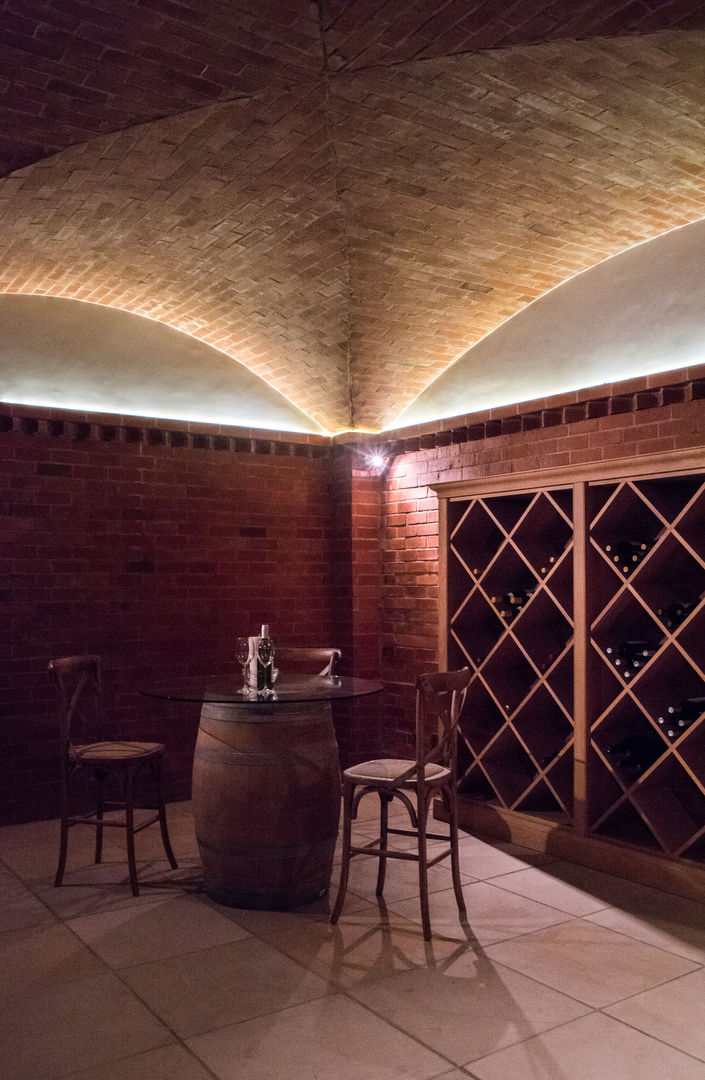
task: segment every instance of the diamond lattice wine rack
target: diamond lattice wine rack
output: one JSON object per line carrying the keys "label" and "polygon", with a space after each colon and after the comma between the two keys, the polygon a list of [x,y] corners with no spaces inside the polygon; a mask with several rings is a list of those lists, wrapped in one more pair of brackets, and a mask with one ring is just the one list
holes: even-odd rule
{"label": "diamond lattice wine rack", "polygon": [[474,674],[461,719],[459,790],[461,822],[468,828],[507,838],[705,900],[705,470],[692,468],[693,454],[658,459],[664,470],[645,472],[644,460],[622,464],[608,476],[598,467],[567,478],[563,470],[495,482],[439,485],[443,590],[440,660],[449,667],[469,666]]}

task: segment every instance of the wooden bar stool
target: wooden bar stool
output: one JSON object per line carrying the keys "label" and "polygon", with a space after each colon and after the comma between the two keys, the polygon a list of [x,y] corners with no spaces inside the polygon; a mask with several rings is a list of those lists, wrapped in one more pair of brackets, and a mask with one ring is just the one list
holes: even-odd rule
{"label": "wooden bar stool", "polygon": [[[129,875],[133,896],[139,894],[135,856],[134,835],[150,825],[159,822],[164,849],[171,868],[177,868],[168,834],[163,797],[161,768],[165,747],[159,743],[106,738],[104,731],[101,666],[100,656],[82,655],[50,660],[48,667],[49,676],[58,688],[60,702],[61,772],[62,804],[59,863],[53,885],[61,885],[65,869],[69,829],[76,825],[90,825],[96,828],[95,863],[101,863],[103,831],[107,826],[125,829]],[[71,812],[72,783],[81,770],[89,770],[97,786],[95,812],[80,814]],[[154,784],[156,806],[135,803],[135,783],[145,766]],[[105,788],[110,779],[116,783],[120,797],[109,801],[105,799]],[[135,826],[134,812],[137,808],[157,811],[146,820]],[[125,816],[120,820],[104,819],[105,812],[120,810]]]}
{"label": "wooden bar stool", "polygon": [[[376,894],[382,896],[388,859],[414,860],[418,864],[423,937],[431,940],[427,869],[450,855],[454,891],[460,915],[466,911],[461,885],[459,867],[456,785],[457,769],[457,736],[458,722],[472,673],[466,668],[458,671],[421,675],[416,681],[416,759],[383,758],[364,762],[343,771],[343,855],[338,893],[329,921],[335,925],[341,913],[347,889],[351,857],[358,855],[371,855],[379,860]],[[366,846],[352,845],[352,821],[356,816],[361,799],[372,792],[380,799],[380,837]],[[449,836],[427,832],[427,820],[432,798],[437,795],[442,797],[448,814],[450,829]],[[411,829],[391,828],[388,824],[389,806],[395,798],[400,800],[409,813]],[[388,845],[389,834],[416,837],[416,852],[392,850]],[[427,851],[427,840],[447,841],[449,845],[429,859]],[[416,794],[416,806],[407,793]]]}

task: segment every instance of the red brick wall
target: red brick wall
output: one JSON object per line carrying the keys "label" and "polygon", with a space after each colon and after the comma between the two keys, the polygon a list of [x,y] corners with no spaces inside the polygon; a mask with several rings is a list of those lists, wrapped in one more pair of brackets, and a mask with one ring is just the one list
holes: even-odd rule
{"label": "red brick wall", "polygon": [[261,621],[270,621],[275,639],[301,645],[336,642],[331,583],[332,517],[329,446],[177,434],[102,426],[97,428],[48,420],[17,419],[7,409],[0,418],[0,596],[5,614],[0,633],[0,818],[3,822],[52,816],[57,812],[58,751],[54,699],[45,671],[49,657],[95,651],[104,657],[108,712],[125,733],[162,740],[169,747],[170,797],[187,796],[198,708],[150,702],[136,693],[139,686],[168,675],[215,671],[235,673],[234,638],[238,633],[256,633]]}
{"label": "red brick wall", "polygon": [[695,447],[705,447],[705,372],[703,368],[646,378],[605,388],[607,394],[599,398],[594,390],[467,417],[402,432],[392,445],[395,455],[385,482],[382,512],[382,566],[381,606],[383,623],[382,655],[387,685],[382,723],[389,751],[408,752],[413,732],[413,683],[417,673],[437,668],[438,526],[437,499],[429,484],[594,462]]}
{"label": "red brick wall", "polygon": [[172,797],[187,796],[198,708],[149,702],[135,693],[138,685],[172,672],[234,671],[233,636],[269,620],[275,638],[297,644],[328,641],[344,649],[344,672],[374,676],[380,663],[386,693],[337,710],[337,729],[344,763],[384,751],[401,752],[411,745],[414,676],[437,665],[438,504],[429,484],[705,445],[705,387],[702,369],[608,388],[601,398],[587,392],[402,431],[390,446],[391,464],[382,478],[366,470],[360,447],[330,447],[316,436],[288,444],[281,436],[197,434],[185,426],[157,424],[142,430],[120,426],[120,418],[66,424],[37,409],[37,419],[0,409],[0,595],[6,615],[0,630],[0,800],[0,821],[32,819],[57,813],[57,753],[54,700],[45,674],[48,658],[72,652],[97,651],[105,657],[108,707],[126,731],[164,740],[170,751]]}
{"label": "red brick wall", "polygon": [[[336,522],[332,564],[336,612],[336,642],[343,650],[343,671],[360,676],[376,678],[380,669],[381,612],[380,537],[382,484],[380,477],[367,469],[364,453],[353,446],[338,446],[335,452],[333,468],[333,486]],[[336,709],[336,728],[342,764],[349,764],[378,755],[381,746],[380,737],[382,699],[376,695],[342,703]]]}

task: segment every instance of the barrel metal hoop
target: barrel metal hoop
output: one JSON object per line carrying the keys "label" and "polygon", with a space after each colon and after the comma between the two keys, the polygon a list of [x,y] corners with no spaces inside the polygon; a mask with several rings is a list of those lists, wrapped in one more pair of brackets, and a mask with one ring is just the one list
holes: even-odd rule
{"label": "barrel metal hoop", "polygon": [[298,754],[292,750],[284,751],[261,752],[237,751],[230,748],[226,749],[205,747],[197,745],[194,756],[195,760],[228,766],[241,766],[257,768],[267,767],[271,768],[282,767],[303,766],[308,768],[314,765],[327,764],[330,760],[330,748],[314,748],[305,755]]}
{"label": "barrel metal hoop", "polygon": [[275,724],[279,726],[310,725],[317,722],[332,722],[332,710],[329,702],[308,702],[305,709],[298,703],[284,703],[280,706],[268,705],[236,705],[234,709],[214,703],[204,703],[201,712],[201,728],[205,719],[218,723],[260,726],[264,723]]}
{"label": "barrel metal hoop", "polygon": [[245,849],[221,840],[217,845],[208,842],[197,836],[198,846],[220,857],[225,856],[244,858],[247,862],[266,861],[274,858],[290,860],[309,857],[319,851],[328,852],[335,843],[338,829],[327,838],[296,846],[285,844],[268,843],[262,851],[253,852],[252,848]]}

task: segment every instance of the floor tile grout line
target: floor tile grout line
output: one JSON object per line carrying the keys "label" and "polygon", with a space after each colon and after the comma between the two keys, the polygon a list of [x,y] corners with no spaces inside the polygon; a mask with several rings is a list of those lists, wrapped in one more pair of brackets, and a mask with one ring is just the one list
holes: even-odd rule
{"label": "floor tile grout line", "polygon": [[[534,981],[547,988],[558,992],[584,1006],[594,1012],[598,1012],[617,1004],[624,1000],[629,1000],[633,997],[637,997],[651,989],[655,989],[661,986],[680,979],[699,970],[704,966],[696,963],[696,967],[689,971],[683,972],[679,975],[671,977],[637,992],[624,998],[598,1006],[593,1005],[564,990],[559,990],[534,974],[528,975],[520,969],[514,967],[505,960],[501,961],[487,957],[493,964],[497,964]],[[533,934],[540,933],[543,929],[550,930],[555,926],[562,926],[566,924],[562,922],[537,930],[532,930],[515,936],[491,943],[487,946],[482,946],[483,951],[496,945],[511,942],[519,941],[525,937],[531,937]],[[686,958],[662,949],[661,950],[664,954],[678,960],[686,960]],[[630,939],[641,945],[647,945],[651,948],[657,948],[637,939]],[[578,917],[570,921],[586,921],[582,917]]]}
{"label": "floor tile grout line", "polygon": [[[625,930],[618,929],[593,922],[589,916],[577,916],[581,921],[591,926],[597,926],[612,933],[617,934],[639,944],[656,950],[676,959],[693,963],[697,967],[701,967],[705,966],[705,961],[695,961],[661,945],[646,941],[631,934]],[[608,910],[622,911],[626,910],[613,905],[611,908],[601,909],[601,911]],[[599,914],[596,912],[589,915]]]}
{"label": "floor tile grout line", "polygon": [[[175,1042],[180,1044],[190,1053],[189,1049],[181,1038],[165,1020],[157,1014],[139,994],[121,977],[119,969],[115,969],[103,958],[68,925],[66,920],[60,920],[62,924],[77,941],[79,945],[90,953],[105,970],[99,974],[112,974],[128,992],[132,996],[137,1000],[157,1022],[163,1028],[172,1036],[173,1042],[161,1045],[171,1045]],[[111,1059],[103,1064],[108,1065],[113,1064],[115,1059]],[[69,1078],[81,1070],[74,1070],[73,1074],[65,1074]],[[91,975],[84,978],[94,978],[98,975]],[[220,1079],[214,1074],[215,1080]],[[150,1049],[158,1049],[157,1046]],[[124,1058],[116,1060],[127,1060]],[[83,980],[73,980],[77,982]]]}
{"label": "floor tile grout line", "polygon": [[[54,921],[64,921],[50,907],[40,895],[10,867],[0,858],[0,862],[7,872],[12,875],[20,886],[26,888],[33,898],[42,905]],[[11,932],[13,931],[4,931],[0,930],[0,933]],[[40,924],[34,924],[35,926]],[[27,927],[29,930],[31,927]]]}
{"label": "floor tile grout line", "polygon": [[511,1048],[533,1040],[542,1038],[547,1034],[569,1026],[579,1020],[598,1015],[610,1021],[629,1028],[645,1038],[661,1044],[669,1050],[686,1056],[699,1064],[705,1064],[705,1058],[699,1057],[682,1048],[640,1028],[631,1022],[610,1015],[604,1011],[611,1006],[590,1007],[590,1011],[577,1018],[562,1022],[510,1044],[480,1058],[471,1059],[463,1068],[467,1070],[473,1065],[487,1057],[491,1057]]}
{"label": "floor tile grout line", "polygon": [[[671,1050],[674,1050],[687,1056],[701,1064],[705,1064],[705,1057],[699,1057],[677,1045],[669,1042],[663,1038],[640,1028],[632,1022],[622,1018],[612,1016],[604,1010],[615,1004],[619,1004],[622,1002],[616,1002],[608,1006],[603,1006],[598,1011],[608,1019],[621,1024],[637,1032],[641,1035],[647,1038],[652,1039]],[[649,989],[659,989],[668,983],[665,983]],[[682,978],[685,976],[680,976],[677,978]],[[634,995],[635,998],[640,995]],[[622,1000],[631,1000],[629,998]]]}
{"label": "floor tile grout line", "polygon": [[[484,947],[480,946],[476,949],[472,947],[472,943],[468,942],[469,947],[473,953],[484,955],[487,960],[493,967],[502,968],[514,974],[518,974],[528,981],[533,982],[583,1007],[587,1010],[581,1017],[574,1017],[568,1020],[562,1020],[533,1034],[526,1035],[525,1037],[517,1039],[501,1049],[516,1045],[570,1024],[583,1016],[591,1015],[601,1011],[600,1007],[593,1006],[586,1002],[579,999],[563,990],[558,990],[554,987],[533,975],[527,975],[523,972],[513,968],[502,962],[494,960],[486,956]],[[391,981],[395,978],[404,976],[408,971],[401,971],[388,974],[373,982]],[[394,1026],[399,1027],[382,1014],[374,1013],[382,1019],[386,1020]],[[373,1014],[375,1011],[372,1007],[363,1002],[359,1002],[359,1004],[364,1004]],[[347,991],[345,992],[355,1001],[359,1000]],[[452,1062],[457,1067],[465,1067],[465,1065]],[[433,1047],[425,1047],[439,1053]],[[442,969],[443,961],[440,961],[439,967]],[[481,1058],[473,1058],[471,1062],[479,1060]],[[422,1041],[417,1039],[422,1045],[427,1046]],[[398,1027],[404,1033],[404,1028]],[[420,968],[424,965],[418,965]],[[609,1019],[617,1019],[612,1017]]]}
{"label": "floor tile grout line", "polygon": [[[588,915],[594,915],[605,911],[614,909],[618,905],[607,903],[593,911],[577,914],[573,912],[566,912],[566,908],[561,908],[547,900],[538,901],[532,897],[505,887],[498,881],[495,887],[500,888],[505,892],[515,896],[521,896],[536,903],[541,904],[554,910],[562,912],[574,918],[583,918]],[[498,875],[493,879],[485,878],[481,880],[493,885],[498,878],[508,877],[516,873],[523,873],[523,870],[519,871],[511,871],[506,874]],[[559,877],[557,880],[564,884],[569,884],[562,881]]]}
{"label": "floor tile grout line", "polygon": [[[100,957],[90,945],[81,939],[72,931],[80,943],[94,955],[120,983],[142,1006],[172,1037],[173,1041],[181,1046],[193,1057],[202,1064],[197,1056],[191,1051],[186,1042],[162,1016],[154,1010],[142,996],[121,975],[121,969],[112,968],[104,959]],[[211,1074],[218,1080],[217,1074]]]}
{"label": "floor tile grout line", "polygon": [[[193,1052],[182,1040],[178,1041],[166,1044],[160,1047],[155,1047],[151,1050],[165,1049],[172,1046],[178,1046],[186,1052],[192,1060],[207,1072],[208,1076],[215,1080],[223,1080],[215,1073],[199,1058]],[[141,1051],[137,1054],[128,1054],[123,1057],[112,1059],[108,1062],[102,1064],[106,1066],[110,1066],[124,1062],[128,1062],[151,1051]],[[69,1073],[64,1073],[52,1078],[52,1080],[74,1080],[81,1077],[81,1073],[85,1073],[85,1069],[82,1067]],[[97,1068],[104,1067],[100,1064]]]}
{"label": "floor tile grout line", "polygon": [[[347,991],[343,991],[345,997],[357,1005],[363,1008],[377,1019],[383,1022],[402,1035],[413,1041],[424,1049],[447,1061],[452,1068],[462,1067],[441,1051],[426,1043],[399,1025],[388,1017],[383,1016],[366,1003],[355,998]],[[440,1073],[436,1075],[441,1078],[444,1073]]]}
{"label": "floor tile grout line", "polygon": [[[636,998],[652,989],[659,989],[663,987],[667,987],[670,983],[676,983],[681,979],[702,969],[705,965],[701,962],[682,956],[661,944],[654,944],[637,937],[627,931],[607,926],[601,928],[621,936],[641,945],[645,945],[682,961],[689,962],[692,966],[689,972],[674,976],[647,988],[599,1007],[593,1006],[585,1002],[580,1002],[588,1011],[583,1015],[588,1016],[598,1013],[615,1023],[623,1024],[648,1039],[652,1039],[672,1051],[684,1054],[700,1064],[703,1060],[692,1054],[678,1046],[667,1041],[647,1031],[643,1031],[633,1023],[611,1015],[607,1010],[612,1007],[626,1001]],[[25,888],[49,911],[49,913],[56,922],[66,924],[70,923],[73,919],[81,916],[62,916],[53,911],[45,902],[41,896],[36,893],[32,887],[30,882],[26,881],[15,871],[0,858],[0,865],[4,867],[11,878]],[[626,910],[616,905],[607,905],[596,912],[590,912],[584,915],[574,915],[563,911],[541,901],[537,901],[530,897],[524,898],[566,915],[565,919],[560,921],[554,925],[560,926],[567,922],[579,920],[586,923],[593,927],[602,925],[599,923],[595,923],[590,917],[605,911],[613,910],[617,911]],[[186,1042],[177,1035],[164,1020],[153,1011],[133,988],[128,985],[128,989],[133,996],[139,1000],[148,1011],[154,1015],[161,1026],[167,1029],[173,1036],[176,1043],[185,1048],[190,1055],[193,1056],[192,1052]],[[361,1005],[366,1008],[376,1016],[381,1021],[394,1028],[397,1026],[387,1018],[368,1007],[354,997],[348,988],[338,986],[337,984],[333,984],[333,994],[340,994],[353,1001],[359,1006]],[[236,918],[233,921],[240,927],[248,937],[239,940],[248,940],[251,936],[268,944],[272,945],[269,934],[262,934],[251,931],[239,924]],[[554,1026],[534,1035],[529,1035],[509,1045],[518,1045],[531,1039],[542,1036],[548,1032],[564,1026],[571,1021]],[[523,937],[536,933],[536,930],[531,930],[524,933],[507,938],[501,939],[497,942],[492,942],[492,945],[508,941],[518,940]],[[98,959],[108,970],[112,972],[121,983],[125,982],[120,976],[121,969],[113,968],[99,957]],[[414,1039],[420,1045],[425,1047],[425,1043],[417,1038],[411,1033],[400,1026],[399,1029],[406,1037]],[[451,1068],[462,1070],[471,1078],[475,1075],[463,1065],[459,1065],[451,1061]],[[438,1057],[446,1059],[446,1055],[432,1047],[426,1047]],[[170,900],[180,898],[184,896],[184,894],[175,893],[174,895],[158,899]],[[308,972],[310,968],[298,961],[293,957],[287,957]],[[406,916],[399,915],[398,918],[408,921],[412,926],[419,925],[411,919],[406,920]],[[523,895],[512,892],[512,890],[504,889],[503,891],[515,897],[520,897]],[[532,975],[523,975],[527,978],[541,984],[541,980],[537,979]],[[505,964],[499,964],[499,961],[494,961],[498,966],[507,967],[511,970],[516,970]],[[263,1014],[265,1016],[270,1016],[286,1010],[274,1010],[274,1013]],[[492,878],[477,879],[477,880],[492,883]],[[203,1068],[207,1068],[200,1058],[195,1058]],[[572,995],[567,994],[563,991],[557,991],[567,997],[572,997]],[[82,945],[92,951],[86,943],[80,939]],[[247,1019],[242,1021],[235,1021],[235,1024],[246,1023]],[[395,973],[382,977],[393,978]],[[75,1074],[66,1074],[66,1080],[71,1076]],[[314,998],[309,1000],[315,1001],[323,999]],[[444,1073],[439,1073],[437,1077],[442,1077]],[[315,920],[315,922],[322,922],[322,919]],[[73,932],[72,927],[68,926],[69,930]],[[224,1025],[224,1027],[233,1026],[230,1024]],[[358,897],[364,901],[366,897]],[[505,875],[494,875],[497,877],[501,877]],[[285,1008],[292,1008],[296,1006],[288,1006]],[[660,895],[660,890],[655,891]],[[557,988],[548,986],[554,990]],[[399,972],[400,976],[405,973]],[[511,871],[508,873],[513,873],[517,871]],[[503,887],[498,884],[499,889]],[[578,1002],[579,999],[572,998]],[[330,995],[323,995],[324,998]],[[203,950],[193,950],[194,952]],[[324,980],[330,983],[330,980]],[[550,985],[544,983],[541,985]],[[282,955],[289,955],[285,953]]]}

